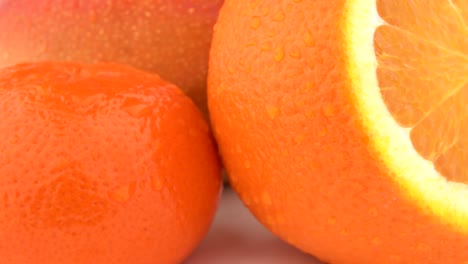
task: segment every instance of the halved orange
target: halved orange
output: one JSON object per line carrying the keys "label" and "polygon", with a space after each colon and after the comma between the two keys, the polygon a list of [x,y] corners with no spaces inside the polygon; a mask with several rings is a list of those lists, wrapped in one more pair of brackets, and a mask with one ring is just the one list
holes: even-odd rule
{"label": "halved orange", "polygon": [[427,1],[387,0],[286,1],[264,0],[228,0],[223,8],[216,28],[211,54],[208,97],[211,117],[222,155],[234,188],[257,218],[275,233],[290,243],[330,263],[468,263],[468,140],[464,135],[468,128],[468,2],[459,0],[431,0]]}
{"label": "halved orange", "polygon": [[395,180],[405,187],[414,198],[426,204],[433,212],[468,231],[468,138],[464,135],[468,129],[468,1],[366,1],[355,0],[348,4],[349,12],[345,18],[346,50],[348,54],[347,67],[350,77],[353,102],[361,117],[367,133],[373,137],[373,147],[382,157],[387,167],[393,172]]}

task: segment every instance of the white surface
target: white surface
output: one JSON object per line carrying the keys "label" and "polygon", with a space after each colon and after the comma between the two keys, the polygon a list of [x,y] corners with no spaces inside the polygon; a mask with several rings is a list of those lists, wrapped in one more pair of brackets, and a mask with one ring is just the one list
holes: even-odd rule
{"label": "white surface", "polygon": [[281,241],[264,228],[250,213],[244,206],[232,190],[228,189],[224,192],[220,206],[210,232],[200,246],[194,253],[184,264],[321,264],[311,256],[305,254]]}

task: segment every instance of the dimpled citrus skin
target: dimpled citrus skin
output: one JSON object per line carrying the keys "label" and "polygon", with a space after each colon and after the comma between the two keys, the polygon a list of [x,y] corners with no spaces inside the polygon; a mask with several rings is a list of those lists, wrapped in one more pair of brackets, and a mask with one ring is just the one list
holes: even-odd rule
{"label": "dimpled citrus skin", "polygon": [[2,0],[0,4],[0,66],[33,61],[58,60],[75,61],[89,63],[104,61],[131,65],[140,69],[156,73],[166,80],[174,83],[190,96],[201,109],[206,113],[206,79],[209,48],[212,36],[212,28],[216,20],[222,0],[157,0],[129,1],[113,0],[109,1],[95,0],[33,0]]}
{"label": "dimpled citrus skin", "polygon": [[256,217],[275,234],[297,247],[318,257],[328,263],[360,264],[365,263],[388,263],[455,264],[468,263],[468,234],[418,204],[394,178],[370,144],[372,140],[366,132],[353,103],[346,61],[342,19],[347,10],[346,1],[264,0],[227,0],[221,11],[215,30],[211,53],[208,89],[208,103],[214,132],[233,187]]}
{"label": "dimpled citrus skin", "polygon": [[208,229],[216,208],[221,186],[220,166],[209,128],[195,105],[177,87],[162,80],[157,76],[145,73],[126,66],[110,64],[83,65],[72,63],[40,63],[20,65],[0,70],[0,178],[0,263],[17,264],[46,263],[51,264],[108,264],[180,263],[197,245]]}

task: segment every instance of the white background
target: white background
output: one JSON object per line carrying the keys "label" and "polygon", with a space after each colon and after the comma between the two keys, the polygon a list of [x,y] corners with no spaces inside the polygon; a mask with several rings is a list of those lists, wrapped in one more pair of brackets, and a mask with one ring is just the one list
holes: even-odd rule
{"label": "white background", "polygon": [[229,189],[225,189],[220,206],[210,232],[200,246],[194,253],[184,264],[321,264],[316,259],[311,256],[305,254],[281,241],[264,228],[250,213],[244,206],[233,191]]}

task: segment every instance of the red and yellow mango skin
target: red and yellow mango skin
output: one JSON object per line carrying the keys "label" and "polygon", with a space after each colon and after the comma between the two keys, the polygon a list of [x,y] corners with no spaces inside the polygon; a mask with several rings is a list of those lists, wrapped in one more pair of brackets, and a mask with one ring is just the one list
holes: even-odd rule
{"label": "red and yellow mango skin", "polygon": [[43,61],[47,60],[74,61],[85,63],[102,62],[113,62],[127,64],[156,74],[180,87],[206,114],[206,81],[208,57],[213,27],[223,0],[85,0],[0,0],[0,68],[23,62]]}

